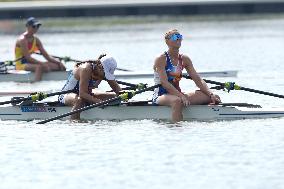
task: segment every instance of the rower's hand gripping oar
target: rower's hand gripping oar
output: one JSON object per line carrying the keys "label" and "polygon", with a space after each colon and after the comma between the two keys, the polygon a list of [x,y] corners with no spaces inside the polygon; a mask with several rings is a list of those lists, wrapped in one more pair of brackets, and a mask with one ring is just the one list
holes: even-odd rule
{"label": "rower's hand gripping oar", "polygon": [[[69,62],[74,62],[78,63],[87,62],[89,61],[82,61],[73,59],[68,56],[61,57],[53,55],[49,55],[51,56],[60,60],[60,61],[64,61],[64,63]],[[129,72],[129,71],[131,72],[132,70],[125,69],[123,68],[116,68],[116,70],[125,71]],[[34,54],[42,55],[42,54],[37,52]]]}
{"label": "rower's hand gripping oar", "polygon": [[112,102],[119,100],[127,100],[131,98],[137,94],[143,93],[143,92],[152,90],[160,86],[160,84],[158,84],[153,86],[145,88],[141,90],[129,92],[126,92],[118,96],[104,101],[87,106],[84,107],[73,111],[71,111],[67,113],[56,116],[52,118],[41,121],[36,124],[42,124],[55,120],[71,115],[77,113],[90,109],[97,107],[103,106]]}
{"label": "rower's hand gripping oar", "polygon": [[[232,90],[241,90],[245,91],[252,92],[265,95],[271,96],[273,97],[284,98],[284,95],[277,94],[263,91],[249,88],[243,87],[236,84],[234,83],[236,82],[226,82],[224,83],[211,80],[206,79],[202,79],[207,83],[218,85],[216,88],[219,89],[224,89],[228,91],[228,92]],[[188,79],[192,79],[191,77],[187,75],[183,75],[183,77]]]}
{"label": "rower's hand gripping oar", "polygon": [[38,92],[34,94],[32,94],[29,96],[24,98],[20,98],[12,100],[1,102],[0,101],[0,105],[2,105],[12,103],[14,104],[25,101],[29,101],[30,100],[34,102],[43,100],[44,99],[48,97],[64,94],[74,92],[73,88],[72,90],[62,91],[52,93],[48,93]]}

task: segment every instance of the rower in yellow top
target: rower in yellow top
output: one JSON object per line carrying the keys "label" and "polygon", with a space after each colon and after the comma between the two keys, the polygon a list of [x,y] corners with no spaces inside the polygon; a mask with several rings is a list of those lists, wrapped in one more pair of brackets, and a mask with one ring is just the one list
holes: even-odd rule
{"label": "rower in yellow top", "polygon": [[[44,72],[55,71],[62,71],[66,70],[65,66],[59,61],[50,56],[44,48],[40,40],[35,34],[39,29],[42,24],[37,20],[33,17],[31,17],[27,19],[26,24],[26,31],[22,34],[20,36],[17,40],[16,42],[15,51],[16,60],[18,60],[16,63],[16,70],[23,70],[35,72],[35,80],[33,81],[40,81]],[[36,59],[31,56],[32,52],[33,53],[37,51],[39,51],[43,56],[46,60],[47,61],[40,61]]]}

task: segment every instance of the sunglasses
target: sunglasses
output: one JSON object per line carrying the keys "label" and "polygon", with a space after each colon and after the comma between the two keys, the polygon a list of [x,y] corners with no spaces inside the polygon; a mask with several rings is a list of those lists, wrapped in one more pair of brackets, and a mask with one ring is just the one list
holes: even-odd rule
{"label": "sunglasses", "polygon": [[169,39],[173,41],[182,40],[183,38],[183,36],[181,34],[177,33],[173,34],[167,39]]}
{"label": "sunglasses", "polygon": [[33,25],[32,27],[36,29],[37,27],[37,29],[41,26],[39,25]]}

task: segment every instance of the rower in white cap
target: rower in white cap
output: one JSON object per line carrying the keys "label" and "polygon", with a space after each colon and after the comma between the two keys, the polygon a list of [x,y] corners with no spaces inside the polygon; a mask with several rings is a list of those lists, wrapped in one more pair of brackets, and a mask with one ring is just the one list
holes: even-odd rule
{"label": "rower in white cap", "polygon": [[[88,61],[76,64],[73,70],[69,76],[66,83],[62,89],[64,91],[75,89],[73,93],[63,94],[58,97],[59,102],[63,104],[68,106],[72,106],[72,111],[83,107],[89,104],[97,103],[114,97],[119,94],[122,89],[118,84],[115,79],[114,72],[117,66],[116,60],[112,57],[105,57],[105,55],[101,55],[98,60],[94,61]],[[92,89],[98,86],[102,80],[106,80],[115,93],[107,92],[98,92]],[[75,114],[71,115],[71,119],[80,119],[80,112]]]}

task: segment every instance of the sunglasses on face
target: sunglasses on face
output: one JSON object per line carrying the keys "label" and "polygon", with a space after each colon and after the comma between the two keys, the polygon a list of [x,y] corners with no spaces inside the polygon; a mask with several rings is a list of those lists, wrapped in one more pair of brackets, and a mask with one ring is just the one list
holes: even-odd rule
{"label": "sunglasses on face", "polygon": [[183,36],[181,34],[177,33],[173,34],[168,38],[173,41],[182,40],[183,38]]}
{"label": "sunglasses on face", "polygon": [[38,25],[31,26],[35,29],[37,29],[41,26],[39,25]]}

